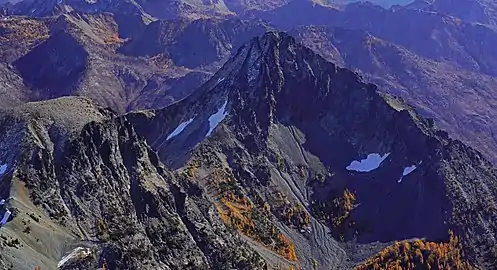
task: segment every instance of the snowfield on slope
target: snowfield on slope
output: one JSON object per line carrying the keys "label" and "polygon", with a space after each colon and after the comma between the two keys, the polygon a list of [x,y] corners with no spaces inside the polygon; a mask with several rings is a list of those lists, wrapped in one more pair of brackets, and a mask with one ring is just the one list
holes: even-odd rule
{"label": "snowfield on slope", "polygon": [[7,222],[11,214],[11,211],[7,209],[6,210],[3,216],[2,220],[0,220],[0,227],[4,226]]}
{"label": "snowfield on slope", "polygon": [[2,164],[4,165],[0,165],[0,176],[2,176],[7,170],[7,164]]}
{"label": "snowfield on slope", "polygon": [[211,135],[215,128],[224,120],[227,115],[226,109],[227,103],[227,101],[225,101],[221,108],[219,108],[217,112],[210,116],[208,120],[209,122],[209,130],[205,136],[206,138]]}
{"label": "snowfield on slope", "polygon": [[60,268],[65,264],[71,260],[74,259],[78,258],[80,259],[88,257],[91,253],[91,249],[87,248],[79,247],[77,247],[69,254],[63,257],[59,262],[57,266],[59,268]]}
{"label": "snowfield on slope", "polygon": [[183,132],[186,127],[191,123],[193,122],[194,118],[192,118],[179,124],[169,135],[166,139],[167,140],[169,140]]}
{"label": "snowfield on slope", "polygon": [[413,172],[413,171],[417,169],[417,166],[415,165],[410,165],[412,166],[405,167],[403,172],[403,176],[406,176]]}
{"label": "snowfield on slope", "polygon": [[398,179],[398,183],[401,183],[403,179],[403,177],[407,176],[408,175],[417,169],[417,166],[415,165],[410,165],[412,166],[405,167],[403,171],[403,173],[399,180]]}
{"label": "snowfield on slope", "polygon": [[363,172],[369,172],[374,170],[378,168],[381,164],[390,154],[391,153],[388,153],[383,156],[377,153],[370,153],[366,158],[359,161],[353,161],[345,168],[350,171]]}

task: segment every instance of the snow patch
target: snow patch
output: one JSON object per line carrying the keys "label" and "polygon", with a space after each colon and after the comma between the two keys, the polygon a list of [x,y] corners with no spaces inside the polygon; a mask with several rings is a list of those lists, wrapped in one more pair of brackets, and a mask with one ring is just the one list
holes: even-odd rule
{"label": "snow patch", "polygon": [[5,174],[5,173],[7,170],[7,164],[2,164],[4,165],[0,165],[0,176],[4,174]]}
{"label": "snow patch", "polygon": [[166,139],[167,140],[169,140],[178,135],[191,123],[193,122],[194,118],[192,118],[179,124]]}
{"label": "snow patch", "polygon": [[11,214],[11,211],[8,209],[7,208],[3,216],[2,220],[0,220],[0,227],[1,227],[6,224]]}
{"label": "snow patch", "polygon": [[209,120],[209,130],[205,136],[206,138],[211,135],[215,128],[224,120],[227,115],[226,108],[227,102],[226,100],[220,109],[215,113],[209,117],[208,122]]}
{"label": "snow patch", "polygon": [[417,169],[417,166],[415,165],[410,165],[412,166],[405,167],[403,172],[403,176],[406,176],[413,172],[413,171]]}
{"label": "snow patch", "polygon": [[350,165],[345,168],[350,171],[363,172],[369,172],[374,170],[378,168],[383,161],[391,154],[389,153],[388,153],[383,156],[377,153],[373,153],[368,155],[365,159],[358,161],[352,161]]}
{"label": "snow patch", "polygon": [[404,177],[408,175],[413,172],[413,171],[417,169],[417,166],[415,165],[410,165],[412,166],[405,167],[403,171],[402,175],[398,181],[398,183],[401,183],[403,179],[403,177]]}
{"label": "snow patch", "polygon": [[59,268],[60,268],[65,264],[72,259],[77,258],[84,258],[88,257],[91,253],[91,250],[88,248],[78,247],[75,249],[69,254],[63,257],[59,262],[57,266]]}

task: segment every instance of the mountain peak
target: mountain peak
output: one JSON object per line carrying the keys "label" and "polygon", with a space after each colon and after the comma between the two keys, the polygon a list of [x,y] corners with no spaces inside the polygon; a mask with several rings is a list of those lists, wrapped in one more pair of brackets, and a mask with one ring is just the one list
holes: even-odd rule
{"label": "mountain peak", "polygon": [[[366,245],[416,237],[438,241],[447,237],[448,229],[454,229],[461,236],[471,256],[479,256],[486,253],[473,240],[474,233],[470,228],[487,226],[476,217],[470,227],[464,224],[465,211],[451,206],[462,202],[470,209],[478,209],[477,203],[467,201],[450,187],[464,184],[475,190],[492,183],[495,176],[482,176],[470,183],[465,181],[472,178],[472,169],[460,170],[460,178],[455,178],[452,169],[465,163],[488,170],[491,166],[475,151],[454,140],[435,128],[432,121],[421,118],[408,106],[399,105],[399,101],[378,93],[375,85],[365,83],[356,73],[327,61],[285,33],[269,32],[250,41],[207,82],[191,96],[165,109],[148,113],[136,113],[129,116],[138,133],[146,138],[165,163],[175,169],[198,170],[200,176],[190,173],[191,177],[215,186],[217,179],[209,180],[208,172],[224,167],[232,172],[249,195],[254,189],[259,194],[288,194],[289,204],[299,205],[323,223],[312,218],[308,221],[313,229],[309,232],[298,223],[299,232],[312,234],[303,241],[300,235],[288,234],[301,258],[316,258],[324,269],[340,263],[343,258],[339,253],[327,254],[330,250],[318,248],[308,252],[307,246],[323,247],[337,244],[331,239],[321,239],[313,234],[321,230]],[[337,214],[329,204],[337,199],[335,193],[356,201],[345,221],[333,221],[333,216]],[[369,162],[375,165],[365,170],[353,171],[354,165],[361,166]],[[264,237],[263,232],[244,234],[256,241]],[[278,204],[270,205],[275,217],[279,216]],[[269,204],[279,200],[268,195],[264,198]],[[476,211],[471,212],[475,217],[482,215]],[[493,198],[493,190],[486,198]],[[218,202],[226,206],[226,200]]]}
{"label": "mountain peak", "polygon": [[[204,140],[206,134],[211,134],[208,122],[209,116],[215,115],[222,107],[223,120],[232,124],[237,129],[236,133],[244,138],[240,140],[252,145],[251,150],[256,151],[263,149],[273,124],[288,123],[299,125],[308,120],[313,122],[330,113],[342,116],[350,115],[353,119],[342,121],[354,121],[366,131],[370,125],[368,123],[370,106],[378,106],[385,110],[394,111],[376,91],[376,87],[370,84],[364,84],[356,73],[327,61],[311,50],[299,43],[291,36],[285,33],[270,31],[259,37],[254,38],[239,49],[235,56],[228,61],[213,77],[191,96],[160,113],[177,115],[176,119],[163,120],[167,122],[173,121],[170,126],[175,127],[183,123],[189,123],[188,131],[174,140],[184,141],[181,145],[190,145],[181,151],[195,148],[196,144]],[[189,108],[181,114],[175,111]]]}

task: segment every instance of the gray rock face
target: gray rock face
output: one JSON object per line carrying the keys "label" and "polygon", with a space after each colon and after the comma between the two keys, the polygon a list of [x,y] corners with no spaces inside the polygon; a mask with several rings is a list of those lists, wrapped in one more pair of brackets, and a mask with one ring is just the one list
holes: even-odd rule
{"label": "gray rock face", "polygon": [[[493,91],[496,79],[493,40],[497,38],[495,27],[489,24],[475,23],[473,19],[441,11],[432,11],[419,7],[396,7],[388,10],[366,3],[355,3],[340,9],[305,1],[295,1],[274,10],[255,15],[285,30],[296,28],[290,32],[312,49],[333,62],[359,72],[379,87],[381,91],[401,96],[410,104],[417,107],[424,116],[434,118],[438,126],[448,131],[450,135],[481,151],[493,164],[497,160],[495,154],[496,143],[493,102]],[[492,10],[494,4],[490,1],[461,1],[451,6],[460,11],[470,11],[469,5],[481,6],[484,10]],[[428,5],[444,5],[446,9],[450,1],[429,1]],[[494,13],[486,12],[489,16]],[[404,35],[407,30],[410,34]]]}
{"label": "gray rock face", "polygon": [[[41,232],[51,230],[45,222],[49,223],[68,238],[67,242],[54,241],[49,244],[52,254],[45,255],[49,260],[43,262],[44,267],[52,269],[59,263],[62,269],[85,269],[105,266],[111,269],[209,269],[222,265],[224,269],[256,269],[264,266],[264,262],[222,223],[213,206],[194,182],[179,182],[162,164],[156,155],[136,133],[126,117],[118,117],[109,111],[99,109],[86,100],[75,98],[66,98],[38,104],[29,104],[21,110],[11,111],[2,114],[1,129],[11,131],[3,134],[2,159],[9,165],[9,172],[2,180],[2,191],[13,209],[21,209],[13,221],[2,228],[2,233],[11,234],[23,244],[19,247],[2,247],[3,258],[16,269],[31,269],[29,265],[15,260],[16,253],[29,254],[29,248],[38,251],[30,260],[39,264],[44,252],[31,242],[36,238],[46,240]],[[34,227],[31,234],[22,233],[21,220],[35,213],[40,213],[28,227]],[[71,246],[80,248],[79,255],[64,261],[62,256],[71,253]],[[21,194],[14,188],[22,183],[27,194]],[[87,247],[88,252],[84,253],[82,247]]]}
{"label": "gray rock face", "polygon": [[[374,36],[365,31],[345,29],[338,27],[305,26],[292,30],[290,34],[328,60],[341,66],[357,71],[364,79],[377,85],[382,92],[386,92],[403,98],[406,102],[416,107],[417,111],[423,115],[434,119],[437,126],[449,133],[451,137],[458,139],[482,152],[489,160],[495,163],[495,157],[493,149],[495,145],[494,135],[494,111],[492,107],[493,91],[497,78],[475,72],[460,69],[449,64],[436,61],[418,55],[401,46]],[[467,112],[478,108],[478,113],[471,114]]]}

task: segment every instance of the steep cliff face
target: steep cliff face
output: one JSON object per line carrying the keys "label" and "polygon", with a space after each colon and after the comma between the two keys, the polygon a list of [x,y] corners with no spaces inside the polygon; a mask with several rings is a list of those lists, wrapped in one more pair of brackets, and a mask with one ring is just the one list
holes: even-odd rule
{"label": "steep cliff face", "polygon": [[416,108],[422,115],[435,119],[437,126],[446,131],[454,137],[482,152],[489,160],[495,163],[496,159],[493,149],[496,145],[495,128],[495,112],[493,108],[493,90],[497,84],[497,78],[487,75],[458,68],[449,64],[435,61],[416,54],[403,47],[372,35],[365,31],[345,29],[340,27],[310,26],[303,26],[292,30],[290,34],[328,60],[341,66],[349,68],[361,74],[364,79],[377,85],[381,91],[401,97]]}
{"label": "steep cliff face", "polygon": [[[363,83],[356,74],[326,61],[285,34],[269,33],[248,43],[210,80],[190,97],[163,110],[129,115],[129,119],[168,165],[185,172],[187,177],[200,183],[217,198],[221,215],[226,215],[225,224],[249,224],[236,228],[242,234],[270,249],[263,255],[269,258],[278,251],[278,241],[271,240],[273,235],[250,229],[250,224],[273,224],[294,246],[295,254],[279,253],[304,268],[310,268],[316,263],[324,268],[347,267],[365,259],[381,248],[382,244],[401,239],[424,238],[437,242],[448,238],[450,229],[460,236],[467,258],[481,266],[491,266],[491,250],[494,245],[496,212],[493,207],[496,194],[496,171],[479,153],[448,137],[446,133],[435,128],[432,120],[424,120],[400,100],[376,93],[376,86]],[[489,237],[478,237],[482,231]]]}
{"label": "steep cliff face", "polygon": [[[19,105],[23,99],[23,92],[27,90],[24,85],[21,77],[16,74],[13,70],[4,64],[0,64],[0,94],[2,97],[0,104],[3,108],[5,108],[16,105]],[[17,89],[17,91],[12,91],[12,89]]]}
{"label": "steep cliff face", "polygon": [[0,160],[8,167],[2,177],[2,197],[15,215],[2,229],[2,261],[15,269],[32,269],[38,265],[43,269],[85,269],[105,266],[109,269],[206,269],[221,265],[227,269],[255,269],[264,267],[264,261],[222,223],[215,208],[195,182],[179,181],[162,165],[157,156],[135,132],[133,127],[125,117],[118,117],[109,111],[100,109],[87,100],[76,98],[64,98],[40,103],[29,103],[21,108],[2,113],[1,121]]}

